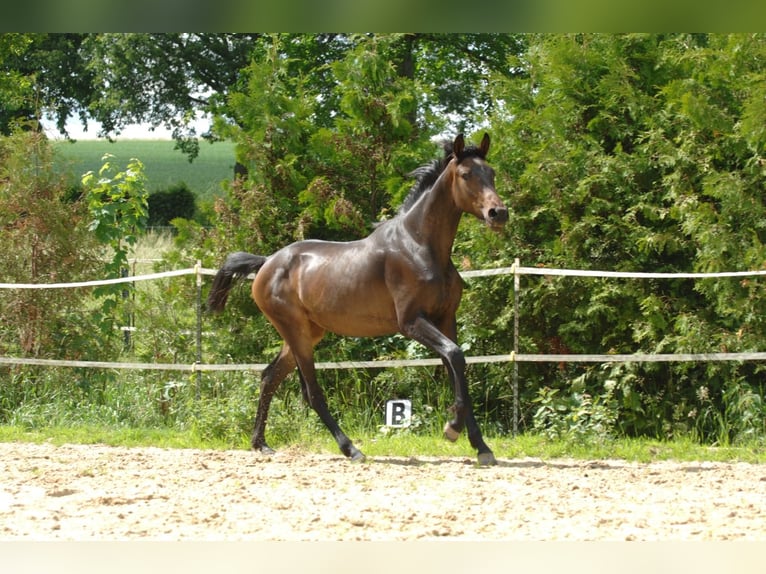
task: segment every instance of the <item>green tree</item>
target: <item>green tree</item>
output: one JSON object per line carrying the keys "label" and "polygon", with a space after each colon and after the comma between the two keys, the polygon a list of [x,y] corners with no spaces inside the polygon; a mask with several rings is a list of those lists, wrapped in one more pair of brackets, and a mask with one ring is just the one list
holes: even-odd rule
{"label": "green tree", "polygon": [[254,44],[259,39],[257,34],[237,34],[123,33],[117,34],[89,34],[82,53],[87,63],[87,69],[101,90],[79,103],[91,118],[101,123],[103,136],[118,134],[124,126],[134,123],[143,123],[156,127],[163,126],[171,130],[178,147],[193,159],[198,153],[200,136],[212,137],[212,134],[197,134],[191,123],[197,116],[215,112],[240,79],[240,71],[247,66]]}
{"label": "green tree", "polygon": [[29,118],[28,107],[33,100],[32,79],[20,68],[18,60],[28,49],[33,40],[29,34],[1,34],[0,39],[0,133],[10,135],[12,122],[16,119]]}
{"label": "green tree", "polygon": [[300,197],[305,207],[304,216],[315,223],[303,234],[328,239],[347,239],[356,238],[368,232],[370,223],[378,219],[382,210],[403,199],[391,196],[406,190],[411,183],[401,176],[425,158],[424,135],[428,133],[424,126],[417,124],[417,111],[423,104],[427,90],[418,81],[400,74],[395,57],[401,40],[398,36],[376,37],[365,37],[339,61],[333,65],[339,109],[332,127],[319,129],[312,138],[311,148],[316,160],[316,177]]}
{"label": "green tree", "polygon": [[87,103],[96,97],[97,90],[93,75],[86,68],[87,57],[83,49],[84,34],[10,34],[0,34],[0,108],[0,134],[10,135],[15,123],[38,122],[45,113],[55,118],[58,128],[63,131],[68,118],[76,114],[85,123],[87,116]]}
{"label": "green tree", "polygon": [[[253,59],[260,60],[272,50],[273,35],[204,33],[105,34],[4,34],[0,40],[0,69],[7,79],[24,79],[31,92],[25,95],[23,108],[11,108],[28,117],[39,118],[42,113],[52,113],[62,134],[68,117],[77,116],[85,123],[89,117],[102,123],[101,135],[112,136],[130,123],[144,123],[171,129],[180,149],[195,158],[201,136],[215,139],[215,133],[197,134],[190,123],[198,114],[237,119],[228,107],[228,96],[248,82],[243,74]],[[421,103],[445,116],[456,116],[451,127],[463,130],[476,123],[493,103],[487,80],[491,72],[513,75],[521,69],[507,67],[507,57],[523,50],[524,36],[501,34],[413,34],[393,35],[307,34],[280,34],[279,54],[287,63],[285,74],[299,76],[319,95],[313,119],[317,126],[330,127],[341,104],[332,67],[360,44],[375,38],[392,43],[388,55],[399,75],[432,87],[432,98]]]}
{"label": "green tree", "polygon": [[[87,212],[82,202],[69,200],[64,182],[54,174],[51,148],[43,136],[36,132],[16,130],[12,135],[0,138],[0,240],[4,247],[0,255],[0,268],[4,282],[28,284],[80,281],[91,279],[99,264],[97,246],[87,229]],[[88,291],[68,289],[2,289],[0,293],[0,353],[47,357],[78,357],[97,355],[102,346],[86,343],[91,326],[88,314],[82,312],[90,296]]]}
{"label": "green tree", "polygon": [[[765,214],[760,191],[764,185],[762,125],[764,78],[763,35],[618,35],[535,35],[525,58],[528,78],[497,79],[498,108],[492,122],[500,143],[495,150],[513,185],[514,249],[527,264],[588,269],[681,272],[761,268],[764,257],[761,231]],[[761,347],[761,281],[631,281],[531,278],[527,281],[521,318],[526,352],[702,352],[749,350]],[[525,368],[536,385],[565,385],[587,380],[591,394],[602,394],[607,380],[617,380],[623,415],[619,422],[625,431],[666,436],[692,427],[700,406],[695,392],[705,380],[723,411],[726,390],[733,384],[757,385],[757,365],[679,363],[608,368],[567,365]]]}
{"label": "green tree", "polygon": [[[148,193],[146,189],[143,165],[140,160],[134,158],[129,161],[125,170],[120,171],[111,154],[107,154],[102,158],[103,164],[97,175],[92,172],[87,173],[81,178],[91,220],[88,228],[94,235],[98,242],[107,247],[109,258],[104,266],[105,278],[118,278],[128,275],[128,256],[132,247],[137,243],[138,235],[145,229],[148,219]],[[104,335],[108,335],[114,331],[114,326],[120,318],[117,313],[121,302],[125,299],[131,287],[130,284],[98,286],[93,292],[101,299],[101,311],[94,315]]]}
{"label": "green tree", "polygon": [[309,140],[316,127],[312,121],[314,93],[306,86],[301,76],[290,74],[291,59],[284,59],[280,50],[281,40],[275,36],[272,48],[260,58],[255,58],[249,67],[243,71],[244,88],[231,94],[227,102],[229,117],[218,117],[214,130],[237,144],[237,161],[246,168],[245,177],[236,178],[231,184],[228,201],[218,200],[216,208],[220,224],[216,234],[216,251],[220,254],[245,248],[270,253],[295,238],[299,205],[298,195],[305,187],[310,176],[312,163],[307,149]]}

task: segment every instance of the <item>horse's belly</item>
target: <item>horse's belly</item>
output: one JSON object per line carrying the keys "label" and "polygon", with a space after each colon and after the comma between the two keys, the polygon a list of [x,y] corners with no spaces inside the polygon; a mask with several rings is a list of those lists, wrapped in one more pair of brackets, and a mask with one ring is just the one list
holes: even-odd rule
{"label": "horse's belly", "polygon": [[337,308],[333,311],[324,312],[316,310],[310,314],[311,320],[326,330],[343,336],[366,337],[389,335],[398,332],[398,326],[393,305],[390,310],[372,306],[347,304]]}

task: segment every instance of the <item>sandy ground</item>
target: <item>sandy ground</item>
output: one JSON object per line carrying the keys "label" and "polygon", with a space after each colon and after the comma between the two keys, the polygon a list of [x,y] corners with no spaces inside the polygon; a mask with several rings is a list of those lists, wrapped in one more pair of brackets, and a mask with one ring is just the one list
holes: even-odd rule
{"label": "sandy ground", "polygon": [[373,457],[363,464],[350,464],[343,456],[291,451],[265,456],[245,451],[211,451],[71,445],[0,443],[0,541],[105,540],[345,541],[476,540],[526,541],[551,540],[766,540],[766,465],[659,462],[644,464],[614,460],[600,461],[500,459],[497,467],[479,468],[468,458],[401,458]]}

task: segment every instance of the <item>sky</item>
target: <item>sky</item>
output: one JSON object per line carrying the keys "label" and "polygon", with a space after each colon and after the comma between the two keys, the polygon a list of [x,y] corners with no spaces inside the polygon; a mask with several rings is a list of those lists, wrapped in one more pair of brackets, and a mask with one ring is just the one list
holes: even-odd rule
{"label": "sky", "polygon": [[[118,136],[112,136],[116,139],[149,139],[172,140],[171,130],[159,127],[152,131],[148,125],[134,124],[124,128]],[[98,139],[98,135],[100,127],[99,123],[90,121],[86,132],[78,118],[70,118],[66,125],[70,138],[76,140]],[[55,140],[65,139],[63,135],[59,133],[55,126],[55,121],[45,118],[42,123],[49,138]],[[198,134],[205,133],[210,128],[210,121],[203,118],[197,120],[194,124]]]}

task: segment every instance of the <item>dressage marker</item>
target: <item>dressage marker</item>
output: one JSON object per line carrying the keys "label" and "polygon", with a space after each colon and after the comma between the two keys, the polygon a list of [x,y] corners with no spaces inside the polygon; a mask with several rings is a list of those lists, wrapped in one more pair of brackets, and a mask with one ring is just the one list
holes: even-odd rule
{"label": "dressage marker", "polygon": [[407,399],[393,399],[386,402],[386,414],[385,418],[386,422],[386,426],[393,428],[405,428],[410,425],[412,417],[412,410],[411,401]]}

